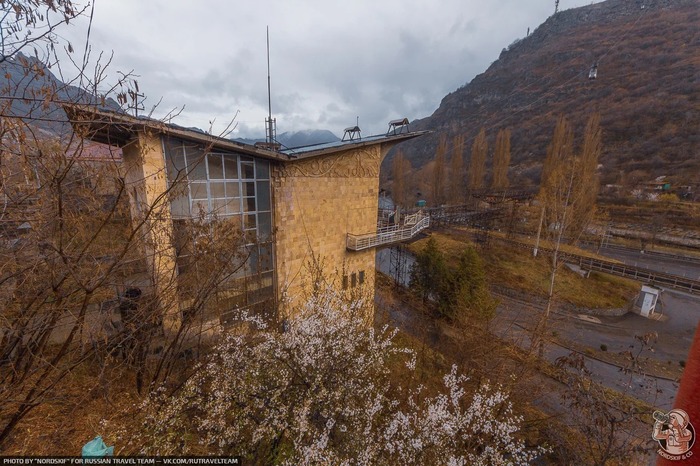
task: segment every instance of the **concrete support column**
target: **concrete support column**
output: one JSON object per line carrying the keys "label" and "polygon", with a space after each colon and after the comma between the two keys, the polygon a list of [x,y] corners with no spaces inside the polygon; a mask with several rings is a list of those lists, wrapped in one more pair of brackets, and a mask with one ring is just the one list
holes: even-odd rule
{"label": "concrete support column", "polygon": [[176,254],[173,242],[173,225],[167,193],[167,173],[160,135],[146,131],[140,132],[134,140],[123,148],[123,157],[125,169],[125,181],[129,196],[132,221],[133,227],[139,230],[139,244],[143,251],[151,281],[154,301],[162,316],[164,330],[167,335],[177,331],[181,324],[181,315],[178,302]]}

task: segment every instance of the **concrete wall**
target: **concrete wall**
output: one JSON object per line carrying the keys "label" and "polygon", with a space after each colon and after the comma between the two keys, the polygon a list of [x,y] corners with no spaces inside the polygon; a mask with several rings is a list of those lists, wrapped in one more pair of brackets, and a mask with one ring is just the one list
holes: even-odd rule
{"label": "concrete wall", "polygon": [[346,237],[347,233],[360,234],[376,231],[379,182],[379,167],[386,150],[380,144],[313,158],[285,163],[274,168],[273,175],[274,219],[276,230],[276,261],[278,300],[281,318],[291,317],[295,306],[301,303],[313,285],[309,265],[316,261],[320,263],[325,276],[336,280],[337,286],[342,286],[342,275],[348,275],[348,283],[353,273],[364,272],[365,278],[364,289],[373,290],[375,277],[375,249],[356,252],[346,250]]}
{"label": "concrete wall", "polygon": [[126,187],[128,191],[133,226],[139,228],[139,241],[147,263],[154,294],[162,313],[165,332],[176,331],[181,321],[177,296],[177,278],[176,253],[173,244],[173,226],[168,198],[163,194],[167,192],[167,176],[160,135],[141,132],[136,139],[123,148],[123,155]]}

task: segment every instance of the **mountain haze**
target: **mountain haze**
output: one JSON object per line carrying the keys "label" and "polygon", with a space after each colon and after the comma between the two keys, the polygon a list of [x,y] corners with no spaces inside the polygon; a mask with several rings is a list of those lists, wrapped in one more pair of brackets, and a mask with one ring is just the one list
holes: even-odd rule
{"label": "mountain haze", "polygon": [[[587,117],[595,111],[601,114],[603,133],[603,182],[613,183],[632,173],[641,178],[670,175],[683,182],[700,181],[700,104],[697,99],[700,92],[700,0],[609,0],[588,6],[562,11],[552,16],[527,37],[512,43],[489,68],[466,85],[444,97],[439,107],[430,117],[411,122],[411,130],[433,130],[433,134],[404,143],[400,147],[412,164],[414,170],[419,172],[434,158],[437,142],[442,134],[449,136],[448,157],[451,156],[451,137],[460,133],[465,135],[465,154],[467,159],[474,138],[482,126],[486,129],[492,155],[497,131],[502,128],[511,128],[512,160],[509,175],[512,184],[535,183],[539,181],[541,168],[557,117],[562,114],[568,117],[580,142]],[[598,79],[588,80],[589,68],[598,62]],[[390,172],[391,156],[386,159],[383,172],[385,182]]]}

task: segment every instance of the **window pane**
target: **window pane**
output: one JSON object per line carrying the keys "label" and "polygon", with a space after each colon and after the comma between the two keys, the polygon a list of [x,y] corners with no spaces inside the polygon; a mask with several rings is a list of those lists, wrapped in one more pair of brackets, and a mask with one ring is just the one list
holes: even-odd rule
{"label": "window pane", "polygon": [[224,158],[225,171],[225,175],[226,179],[238,179],[237,157],[232,155],[225,155]]}
{"label": "window pane", "polygon": [[168,171],[169,180],[172,181],[185,178],[186,174],[185,167],[186,169],[184,152],[181,140],[165,137],[164,142]]}
{"label": "window pane", "polygon": [[174,198],[171,203],[171,215],[175,218],[190,217],[190,209],[189,200],[186,194],[183,196],[179,196]]}
{"label": "window pane", "polygon": [[206,169],[204,161],[204,154],[200,146],[188,144],[185,147],[188,172],[189,170],[188,177],[191,180],[206,180]]}
{"label": "window pane", "polygon": [[270,211],[265,213],[258,213],[258,229],[260,240],[264,241],[270,238],[271,232],[271,215]]}
{"label": "window pane", "polygon": [[270,186],[268,181],[257,181],[257,195],[258,205],[257,210],[262,211],[270,211]]}
{"label": "window pane", "polygon": [[267,161],[258,159],[257,161],[256,159],[256,171],[257,179],[269,179],[269,162]]}
{"label": "window pane", "polygon": [[206,200],[198,200],[192,202],[192,215],[196,217],[197,217],[203,214],[207,215],[209,210],[208,207],[208,201]]}
{"label": "window pane", "polygon": [[241,219],[241,215],[235,215],[228,217],[227,222],[230,226],[232,228],[236,228],[239,232],[242,228]]}
{"label": "window pane", "polygon": [[243,182],[242,184],[241,182],[242,192],[242,196],[246,196],[250,197],[255,196],[255,183],[253,182]]}
{"label": "window pane", "polygon": [[249,198],[243,198],[243,208],[245,212],[254,212],[256,209],[256,205],[255,198],[251,197]]}
{"label": "window pane", "polygon": [[223,199],[212,199],[211,202],[212,208],[212,212],[218,216],[223,216],[227,214],[226,207],[226,203],[227,201]]}
{"label": "window pane", "polygon": [[209,172],[209,179],[224,179],[222,158],[220,154],[209,154],[207,157]]}
{"label": "window pane", "polygon": [[259,262],[258,245],[251,245],[248,250],[249,256],[247,264],[251,273],[257,273],[259,270]]}
{"label": "window pane", "polygon": [[232,198],[233,197],[239,197],[240,195],[239,183],[237,182],[226,182],[226,197]]}
{"label": "window pane", "polygon": [[247,163],[241,162],[242,178],[243,179],[253,179],[254,177],[254,167],[253,163]]}
{"label": "window pane", "polygon": [[[227,213],[230,214],[239,213],[240,211],[240,199],[238,198],[235,198],[231,199],[227,199],[226,201],[227,209]],[[240,228],[240,223],[239,226]]]}
{"label": "window pane", "polygon": [[206,182],[190,182],[191,195],[193,199],[207,199],[207,195]]}
{"label": "window pane", "polygon": [[224,182],[217,182],[213,181],[211,182],[210,183],[210,194],[212,198],[224,198],[225,196],[224,186]]}
{"label": "window pane", "polygon": [[245,214],[244,217],[245,224],[244,227],[246,230],[255,229],[256,227],[256,215],[254,214]]}
{"label": "window pane", "polygon": [[259,257],[260,265],[260,270],[264,272],[272,270],[272,244],[260,245],[260,253]]}

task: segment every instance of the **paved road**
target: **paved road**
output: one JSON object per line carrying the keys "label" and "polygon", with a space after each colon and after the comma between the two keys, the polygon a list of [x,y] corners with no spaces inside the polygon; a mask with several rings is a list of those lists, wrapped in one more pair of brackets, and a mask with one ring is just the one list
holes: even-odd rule
{"label": "paved road", "polygon": [[700,263],[687,262],[674,260],[656,256],[651,256],[643,254],[639,252],[604,248],[600,250],[599,254],[621,261],[629,265],[641,267],[657,271],[676,275],[693,279],[700,280]]}
{"label": "paved road", "polygon": [[[594,348],[599,348],[601,344],[606,344],[609,352],[630,351],[635,352],[641,348],[641,344],[634,336],[644,334],[648,320],[635,315],[625,316],[618,322],[612,322],[603,318],[604,324],[596,324],[581,320],[570,314],[552,314],[548,327],[549,334],[556,331],[561,341],[570,341]],[[616,366],[586,356],[586,367],[591,371],[593,379],[622,393],[629,394],[660,408],[670,409],[679,385],[673,381],[626,373]],[[494,321],[493,331],[500,336],[508,339],[527,349],[530,345],[530,329],[534,326],[540,315],[539,310],[505,302],[497,310],[498,317]],[[548,343],[545,353],[547,360],[553,363],[557,358],[571,354],[571,349]],[[658,357],[663,344],[661,340],[654,345],[654,352],[647,350],[642,352],[639,358]],[[682,359],[686,358],[687,348],[685,348]],[[679,364],[677,359],[670,364]],[[684,351],[677,344],[677,350]]]}

